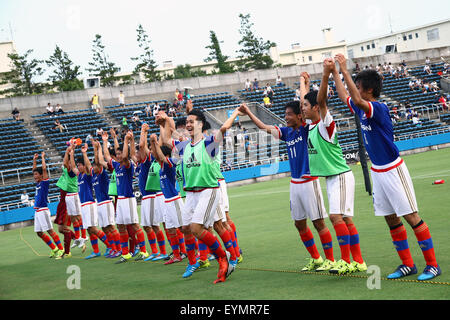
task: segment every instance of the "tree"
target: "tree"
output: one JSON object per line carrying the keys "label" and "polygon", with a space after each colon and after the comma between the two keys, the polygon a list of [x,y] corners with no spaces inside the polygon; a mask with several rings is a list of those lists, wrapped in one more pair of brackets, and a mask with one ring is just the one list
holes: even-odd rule
{"label": "tree", "polygon": [[178,65],[174,70],[174,76],[173,74],[174,79],[190,78],[195,77],[204,76],[208,74],[204,71],[200,69],[192,69],[192,68],[190,64],[186,64],[184,65]]}
{"label": "tree", "polygon": [[97,76],[101,77],[101,86],[112,86],[116,79],[115,74],[121,70],[117,67],[115,63],[109,61],[109,57],[105,54],[105,47],[102,43],[101,35],[96,34],[93,42],[92,53],[92,61],[88,63],[92,68],[86,68],[86,71],[90,72],[90,76]]}
{"label": "tree", "polygon": [[234,68],[227,61],[229,57],[222,54],[221,48],[220,47],[220,43],[217,37],[215,32],[211,30],[210,33],[210,39],[211,43],[210,45],[205,47],[205,48],[210,49],[210,53],[208,57],[203,61],[207,62],[215,60],[218,63],[214,66],[220,71],[217,72],[221,74],[225,73],[229,73],[234,72]]}
{"label": "tree", "polygon": [[250,14],[245,14],[247,15],[240,14],[239,17],[241,19],[239,32],[242,37],[238,43],[241,47],[241,49],[237,51],[241,60],[238,63],[240,70],[245,71],[252,69],[263,69],[272,68],[273,62],[269,54],[269,49],[277,44],[270,41],[264,41],[262,37],[257,37],[252,29],[254,24],[250,20]]}
{"label": "tree", "polygon": [[33,51],[31,48],[22,55],[15,53],[11,53],[7,55],[11,62],[11,71],[4,73],[0,82],[1,85],[9,84],[13,87],[0,91],[0,94],[3,94],[11,96],[19,96],[35,94],[41,94],[44,90],[46,86],[41,83],[34,82],[35,77],[41,76],[44,72],[44,69],[40,66],[43,61],[35,59],[30,59],[29,56]]}
{"label": "tree", "polygon": [[53,54],[49,59],[45,61],[48,66],[54,68],[53,73],[48,78],[58,89],[60,91],[65,91],[80,90],[84,88],[82,81],[76,78],[81,75],[80,66],[73,66],[73,62],[69,58],[67,53],[61,50],[61,48],[57,45]]}
{"label": "tree", "polygon": [[143,73],[145,78],[148,82],[158,81],[162,80],[160,74],[156,71],[157,65],[153,58],[153,50],[150,49],[150,42],[148,35],[144,29],[140,23],[137,29],[137,39],[138,45],[142,52],[138,57],[132,57],[131,60],[138,62],[132,74],[138,75],[139,73]]}

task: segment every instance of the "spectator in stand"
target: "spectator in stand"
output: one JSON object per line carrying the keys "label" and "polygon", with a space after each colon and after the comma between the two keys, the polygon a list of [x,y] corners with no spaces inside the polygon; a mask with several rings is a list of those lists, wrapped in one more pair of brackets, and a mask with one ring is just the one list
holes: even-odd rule
{"label": "spectator in stand", "polygon": [[99,96],[95,93],[91,99],[90,103],[91,105],[92,110],[93,110],[98,113],[99,111],[100,113]]}
{"label": "spectator in stand", "polygon": [[182,107],[184,105],[184,101],[183,94],[180,92],[178,92],[177,100],[179,105]]}
{"label": "spectator in stand", "polygon": [[411,79],[409,82],[409,88],[412,90],[414,90],[416,86],[416,85],[415,81]]}
{"label": "spectator in stand", "polygon": [[55,108],[55,113],[59,114],[64,113],[64,112],[60,104],[58,103]]}
{"label": "spectator in stand", "polygon": [[26,191],[23,191],[23,194],[21,196],[21,203],[25,206],[30,206],[29,196]]}
{"label": "spectator in stand", "polygon": [[16,106],[11,113],[13,117],[16,121],[19,121],[20,119],[20,112]]}
{"label": "spectator in stand", "polygon": [[263,102],[264,102],[264,106],[268,108],[270,108],[272,105],[269,97],[267,96],[269,95],[264,95]]}
{"label": "spectator in stand", "polygon": [[146,114],[146,116],[148,119],[151,115],[151,111],[152,111],[150,104],[149,106],[149,103],[146,103],[146,106],[144,110]]}
{"label": "spectator in stand", "polygon": [[300,89],[301,88],[297,88],[295,92],[294,101],[300,101],[301,94]]}
{"label": "spectator in stand", "polygon": [[268,82],[266,85],[265,91],[264,91],[267,96],[269,97],[271,105],[273,102],[273,100],[274,92],[270,85],[269,84]]}
{"label": "spectator in stand", "polygon": [[128,125],[127,118],[125,115],[122,120],[122,128],[126,130],[128,130]]}
{"label": "spectator in stand", "polygon": [[429,75],[433,74],[432,73],[430,66],[427,64],[426,66],[425,64],[423,71]]}
{"label": "spectator in stand", "polygon": [[176,109],[173,105],[169,107],[168,116],[171,117],[176,117]]}
{"label": "spectator in stand", "polygon": [[425,63],[426,65],[430,65],[431,63],[431,61],[429,57],[426,57]]}
{"label": "spectator in stand", "polygon": [[53,116],[55,113],[54,107],[50,104],[52,103],[48,103],[48,104],[46,108],[47,114],[51,116]]}
{"label": "spectator in stand", "polygon": [[276,86],[284,86],[284,82],[283,84],[281,77],[280,78],[279,74],[276,80]]}
{"label": "spectator in stand", "polygon": [[439,99],[439,103],[440,103],[443,109],[444,113],[447,113],[448,109],[447,101],[446,100],[444,96],[445,95],[441,95]]}
{"label": "spectator in stand", "polygon": [[248,78],[245,83],[245,91],[247,91],[247,92],[252,90],[252,86],[250,81]]}
{"label": "spectator in stand", "polygon": [[118,102],[120,107],[125,107],[125,96],[122,90],[121,90],[118,97]]}
{"label": "spectator in stand", "polygon": [[153,107],[153,117],[156,117],[157,115],[161,109],[160,105],[158,104],[160,103],[155,103],[155,105]]}
{"label": "spectator in stand", "polygon": [[55,127],[54,125],[53,130],[57,131],[58,129],[60,132],[61,133],[65,130],[67,130],[67,127],[62,125],[63,124],[61,124],[59,119],[56,119],[54,123]]}
{"label": "spectator in stand", "polygon": [[360,67],[358,63],[356,63],[354,72],[357,73],[359,73],[361,71]]}
{"label": "spectator in stand", "polygon": [[96,136],[100,136],[101,137],[102,136],[104,131],[103,130],[101,127],[98,127],[96,130]]}
{"label": "spectator in stand", "polygon": [[400,103],[399,110],[399,114],[402,119],[406,118],[406,108],[404,104]]}
{"label": "spectator in stand", "polygon": [[417,114],[415,114],[414,116],[413,114],[412,120],[413,124],[418,127],[421,127],[421,120],[419,119]]}
{"label": "spectator in stand", "polygon": [[188,103],[186,102],[191,101],[191,95],[189,93],[188,88],[185,88],[184,94],[183,99],[184,97],[184,103]]}
{"label": "spectator in stand", "polygon": [[253,89],[254,91],[258,91],[259,89],[259,83],[257,79],[255,77],[253,84]]}

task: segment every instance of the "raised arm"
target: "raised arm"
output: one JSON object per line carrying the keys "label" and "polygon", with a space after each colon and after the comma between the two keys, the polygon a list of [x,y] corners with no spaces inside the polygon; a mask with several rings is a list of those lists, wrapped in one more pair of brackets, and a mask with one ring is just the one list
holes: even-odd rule
{"label": "raised arm", "polygon": [[148,134],[149,126],[147,123],[143,123],[145,124],[142,124],[140,136],[139,147],[139,151],[141,155],[141,158],[145,158],[149,153],[148,142]]}
{"label": "raised arm", "polygon": [[[130,130],[129,130],[126,135],[124,141],[125,139],[122,152],[122,158],[125,166],[128,167],[130,163],[128,158],[129,154],[129,142],[132,146],[134,143],[134,139],[133,132]],[[133,156],[133,152],[131,152],[132,157]]]}
{"label": "raised arm", "polygon": [[63,160],[63,164],[66,169],[69,170],[70,165],[69,162],[69,153],[71,148],[70,146],[66,148],[66,150]]}
{"label": "raised arm", "polygon": [[74,148],[72,147],[70,151],[69,158],[70,165],[71,171],[73,171],[77,176],[79,175],[79,171],[75,164],[74,155]]}
{"label": "raised arm", "polygon": [[108,148],[108,133],[104,132],[102,135],[103,147],[104,160],[108,163],[110,162],[112,158],[111,157]]}
{"label": "raised arm", "polygon": [[87,173],[87,175],[90,175],[91,173],[92,165],[87,155],[88,146],[86,142],[82,148],[81,149],[81,153],[82,151],[83,158]]}
{"label": "raised arm", "polygon": [[117,138],[117,134],[114,128],[111,128],[110,130],[111,136],[113,139],[114,151],[117,151],[118,150],[120,146]]}
{"label": "raised arm", "polygon": [[[369,103],[362,98],[347,68],[347,61],[343,54],[339,54],[334,58],[339,62],[340,70],[344,77],[345,82],[347,86],[350,96],[352,100],[355,105],[366,113],[370,113],[370,107]],[[345,102],[347,104],[347,98]]]}
{"label": "raised arm", "polygon": [[218,141],[222,141],[226,131],[230,129],[234,123],[235,119],[239,116],[243,116],[245,114],[241,112],[240,112],[239,108],[236,108],[230,117],[225,121],[220,129],[217,133],[215,137],[215,140]]}
{"label": "raised arm", "polygon": [[156,118],[156,124],[160,126],[160,140],[162,145],[165,145],[171,148],[173,147],[173,140],[172,135],[178,134],[177,133],[175,129],[175,124],[173,118],[169,117],[163,112],[159,112]]}
{"label": "raised arm", "polygon": [[243,103],[238,109],[239,109],[239,111],[245,115],[248,115],[250,118],[255,124],[259,129],[263,130],[277,138],[279,138],[279,133],[275,126],[271,125],[267,125],[254,115],[245,103]]}
{"label": "raised arm", "polygon": [[42,152],[41,155],[42,166],[43,178],[44,180],[48,179],[48,175],[45,159],[45,152]]}
{"label": "raised arm", "polygon": [[102,147],[99,141],[94,141],[95,145],[94,143],[95,162],[100,165],[106,169],[108,168],[108,165],[104,158],[102,150]]}
{"label": "raised arm", "polygon": [[150,136],[150,139],[152,154],[158,162],[163,163],[169,163],[167,159],[164,155],[162,151],[158,142],[158,138],[155,133]]}
{"label": "raised arm", "polygon": [[310,89],[310,77],[308,73],[303,71],[300,77],[300,105],[303,106],[304,100],[305,95],[309,93]]}
{"label": "raised arm", "polygon": [[335,63],[333,59],[328,58],[324,60],[323,69],[323,74],[317,98],[317,103],[318,101],[320,115],[321,119],[324,119],[328,111],[327,104],[328,87],[328,83],[330,75],[335,68]]}

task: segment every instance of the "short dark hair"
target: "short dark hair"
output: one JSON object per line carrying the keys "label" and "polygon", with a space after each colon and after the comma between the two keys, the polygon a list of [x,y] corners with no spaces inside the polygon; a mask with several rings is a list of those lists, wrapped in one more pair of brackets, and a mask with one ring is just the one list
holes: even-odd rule
{"label": "short dark hair", "polygon": [[203,131],[210,130],[211,129],[211,125],[207,120],[203,128]]}
{"label": "short dark hair", "polygon": [[207,121],[205,116],[203,112],[197,109],[194,109],[189,112],[188,116],[191,115],[196,116],[198,121],[201,121],[202,123],[202,128],[204,128],[206,127],[206,123]]}
{"label": "short dark hair", "polygon": [[309,101],[309,102],[313,107],[317,105],[318,105],[317,99],[318,93],[318,91],[317,90],[313,90],[309,92],[304,96],[304,99]]}
{"label": "short dark hair", "polygon": [[179,127],[186,126],[186,118],[184,117],[180,118],[175,122],[175,128],[178,129]]}
{"label": "short dark hair", "polygon": [[34,169],[33,168],[33,172],[36,172],[40,174],[41,176],[43,174],[43,170],[42,167],[38,167]]}
{"label": "short dark hair", "polygon": [[297,115],[301,114],[300,106],[300,102],[298,101],[291,101],[285,105],[285,110],[289,108],[290,109]]}
{"label": "short dark hair", "polygon": [[171,156],[172,152],[171,148],[168,148],[170,147],[163,145],[165,146],[161,146],[161,150],[164,155],[164,156],[168,157]]}
{"label": "short dark hair", "polygon": [[76,160],[76,164],[80,163],[84,165],[85,165],[84,158],[82,156],[78,156]]}
{"label": "short dark hair", "polygon": [[370,69],[369,69],[359,72],[355,78],[355,83],[359,82],[363,90],[367,91],[368,90],[372,89],[372,93],[373,97],[378,98],[379,98],[381,94],[383,81],[381,76],[379,75],[377,71]]}

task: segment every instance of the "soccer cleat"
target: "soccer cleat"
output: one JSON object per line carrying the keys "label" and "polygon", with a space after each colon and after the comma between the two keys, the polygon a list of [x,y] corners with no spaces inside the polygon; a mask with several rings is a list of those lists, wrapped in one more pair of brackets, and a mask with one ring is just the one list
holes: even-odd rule
{"label": "soccer cleat", "polygon": [[341,259],[342,260],[337,261],[334,265],[329,271],[330,273],[335,274],[341,275],[345,274],[350,273],[351,265],[345,261]]}
{"label": "soccer cleat", "polygon": [[217,259],[219,264],[219,271],[217,277],[217,279],[213,282],[214,284],[222,282],[225,282],[227,277],[234,271],[234,267],[230,264],[230,254],[227,250],[226,255],[226,257],[222,257]]}
{"label": "soccer cleat", "polygon": [[164,259],[169,256],[166,254],[159,254],[157,257],[153,258],[152,262],[153,261],[159,261]]}
{"label": "soccer cleat", "polygon": [[136,256],[136,257],[135,261],[140,261],[145,259],[149,257],[149,253],[145,252],[139,252]]}
{"label": "soccer cleat", "polygon": [[315,270],[316,272],[329,271],[334,267],[335,267],[336,263],[335,261],[332,261],[328,259],[325,259],[323,263],[317,268]]}
{"label": "soccer cleat", "polygon": [[191,276],[200,266],[199,262],[196,262],[196,263],[192,265],[188,264],[185,271],[182,276],[183,278],[187,278]]}
{"label": "soccer cleat", "polygon": [[86,260],[94,258],[102,256],[101,255],[101,253],[99,252],[97,253],[93,252],[88,256],[83,259],[87,259]]}
{"label": "soccer cleat", "polygon": [[205,269],[209,268],[211,264],[210,263],[208,259],[204,260],[205,261],[201,260],[198,261],[200,265],[199,269]]}
{"label": "soccer cleat", "polygon": [[360,272],[364,272],[368,270],[366,263],[364,262],[361,264],[355,261],[353,261],[350,265],[350,273]]}
{"label": "soccer cleat", "polygon": [[116,253],[115,254],[110,257],[112,258],[117,258],[121,256],[121,251],[116,251]]}
{"label": "soccer cleat", "polygon": [[164,263],[164,265],[169,265],[175,263],[180,262],[182,261],[181,257],[177,257],[173,256],[173,257],[169,259],[169,260]]}
{"label": "soccer cleat", "polygon": [[397,268],[393,273],[388,275],[387,278],[390,279],[398,279],[407,276],[412,275],[417,273],[417,269],[415,265],[412,268],[405,265],[401,265],[397,267]]}
{"label": "soccer cleat", "polygon": [[216,259],[216,257],[212,254],[208,254],[208,260],[211,261]]}
{"label": "soccer cleat", "polygon": [[145,261],[151,261],[160,254],[158,253],[154,253],[152,254],[147,258],[143,260]]}
{"label": "soccer cleat", "polygon": [[167,261],[173,258],[174,255],[172,251],[166,258],[163,259],[166,261]]}
{"label": "soccer cleat", "polygon": [[187,254],[188,253],[183,253],[182,251],[181,256],[182,257],[180,258],[185,259],[188,257]]}
{"label": "soccer cleat", "polygon": [[135,250],[133,254],[131,255],[134,257],[138,255],[140,251],[139,246],[136,245],[135,248]]}
{"label": "soccer cleat", "polygon": [[321,256],[317,259],[311,258],[307,259],[309,260],[308,264],[303,267],[301,271],[314,271],[320,266],[321,266],[324,262]]}
{"label": "soccer cleat", "polygon": [[50,253],[49,258],[52,258],[56,257],[57,254],[59,250],[60,249],[56,248],[50,251],[52,252]]}
{"label": "soccer cleat", "polygon": [[112,250],[113,249],[107,248],[103,256],[106,257],[107,257],[111,254]]}
{"label": "soccer cleat", "polygon": [[230,260],[230,265],[234,266],[232,267],[235,268],[236,267],[238,263],[238,259],[234,260]]}
{"label": "soccer cleat", "polygon": [[72,257],[72,253],[70,252],[67,254],[64,253],[64,254],[60,256],[55,258],[57,260],[63,259],[70,258]]}
{"label": "soccer cleat", "polygon": [[128,262],[130,259],[131,261],[132,255],[129,253],[125,255],[122,255],[120,259],[118,259],[120,260],[114,263],[117,264]]}
{"label": "soccer cleat", "polygon": [[79,239],[75,239],[73,243],[70,248],[73,248],[79,245],[80,241],[81,238],[77,238]]}
{"label": "soccer cleat", "polygon": [[439,265],[436,267],[429,265],[427,265],[424,270],[422,274],[420,275],[419,276],[417,280],[420,281],[427,281],[432,279],[440,275],[441,275],[441,269],[439,266]]}
{"label": "soccer cleat", "polygon": [[240,255],[237,260],[238,264],[242,262],[243,261],[243,257],[244,256]]}

